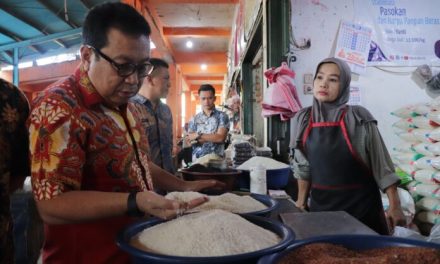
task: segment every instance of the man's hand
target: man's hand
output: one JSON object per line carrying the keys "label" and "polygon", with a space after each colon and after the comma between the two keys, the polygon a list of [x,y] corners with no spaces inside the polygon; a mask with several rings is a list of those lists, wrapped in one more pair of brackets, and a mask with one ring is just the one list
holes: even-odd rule
{"label": "man's hand", "polygon": [[225,183],[215,180],[200,180],[196,181],[185,181],[185,185],[184,190],[187,191],[195,191],[197,192],[206,189],[213,189],[221,191],[225,189],[226,185]]}
{"label": "man's hand", "polygon": [[189,141],[193,141],[196,140],[197,136],[198,138],[198,133],[189,133],[188,132],[187,137]]}
{"label": "man's hand", "polygon": [[188,202],[181,202],[173,200],[168,199],[153,192],[147,191],[137,193],[136,200],[139,209],[144,212],[153,215],[162,219],[170,219],[183,214],[184,212],[200,205],[208,201],[208,197],[200,197],[192,200]]}

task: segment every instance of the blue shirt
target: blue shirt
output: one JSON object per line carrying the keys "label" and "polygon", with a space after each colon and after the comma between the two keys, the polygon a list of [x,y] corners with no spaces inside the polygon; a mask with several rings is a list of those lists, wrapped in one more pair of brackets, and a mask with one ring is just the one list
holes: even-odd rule
{"label": "blue shirt", "polygon": [[[193,117],[189,123],[189,132],[192,133],[196,132],[200,132],[204,134],[213,134],[217,132],[219,128],[223,127],[227,129],[229,128],[229,119],[226,113],[215,109],[211,112],[211,116],[207,116],[203,111],[197,114]],[[193,158],[199,158],[208,154],[213,153],[223,157],[224,155],[224,143],[206,142],[202,144],[193,144]]]}
{"label": "blue shirt", "polygon": [[150,149],[150,156],[153,163],[173,174],[175,173],[175,169],[172,156],[173,140],[172,123],[173,123],[171,110],[168,106],[160,101],[159,102],[155,111],[150,100],[139,94],[138,94],[132,98],[133,101],[143,105],[146,112],[143,111],[142,122],[143,127],[145,127],[148,137]]}

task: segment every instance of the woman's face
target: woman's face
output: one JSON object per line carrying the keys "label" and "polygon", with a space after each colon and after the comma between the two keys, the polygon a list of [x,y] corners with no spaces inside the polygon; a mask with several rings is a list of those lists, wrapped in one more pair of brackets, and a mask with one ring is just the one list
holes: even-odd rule
{"label": "woman's face", "polygon": [[337,65],[333,63],[323,63],[319,68],[314,80],[313,94],[316,99],[321,102],[331,102],[335,101],[338,97],[340,88],[340,71]]}

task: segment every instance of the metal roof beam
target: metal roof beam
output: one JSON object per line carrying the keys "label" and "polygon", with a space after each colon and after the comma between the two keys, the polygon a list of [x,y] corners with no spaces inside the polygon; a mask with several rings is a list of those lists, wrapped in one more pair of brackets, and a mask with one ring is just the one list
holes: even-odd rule
{"label": "metal roof beam", "polygon": [[[0,28],[0,34],[2,34],[16,41],[17,43],[23,41],[23,39],[8,31],[4,29]],[[45,52],[33,45],[26,45],[31,49],[36,52],[41,54]]]}
{"label": "metal roof beam", "polygon": [[15,43],[8,44],[0,46],[0,52],[3,51],[9,50],[19,47],[17,48],[25,47],[40,43],[51,41],[54,39],[61,38],[69,36],[81,34],[82,32],[82,28],[76,28],[78,29],[74,29],[63,32],[51,34],[46,36],[38,37],[31,39],[25,40]]}
{"label": "metal roof beam", "polygon": [[[40,27],[36,25],[26,17],[18,14],[12,10],[7,6],[4,6],[6,5],[0,3],[0,9],[3,9],[3,11],[16,18],[17,19],[39,31],[43,34],[45,35],[49,35],[51,33],[49,33]],[[65,44],[60,40],[54,39],[56,40],[52,40],[59,45],[64,48],[67,48],[67,45]]]}
{"label": "metal roof beam", "polygon": [[0,52],[0,53],[5,60],[10,64],[13,64],[13,57],[8,54],[7,52],[4,51]]}
{"label": "metal roof beam", "polygon": [[55,9],[55,8],[51,6],[46,2],[42,0],[37,0],[37,2],[38,2],[46,8],[60,19],[67,24],[72,28],[78,28],[78,25],[71,21],[67,21],[63,15],[59,13],[61,12],[56,10]]}

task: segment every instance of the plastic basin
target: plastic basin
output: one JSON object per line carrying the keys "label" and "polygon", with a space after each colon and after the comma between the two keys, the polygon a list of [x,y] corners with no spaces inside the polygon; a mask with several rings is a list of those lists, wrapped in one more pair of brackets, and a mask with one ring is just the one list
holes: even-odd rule
{"label": "plastic basin", "polygon": [[131,245],[130,242],[131,238],[145,229],[164,222],[164,220],[154,219],[148,220],[148,221],[135,223],[125,228],[118,233],[116,244],[124,251],[132,256],[133,263],[185,263],[189,264],[204,263],[256,263],[260,257],[268,254],[272,254],[281,250],[285,249],[287,245],[291,244],[295,237],[293,232],[290,228],[279,222],[274,220],[262,217],[249,215],[243,215],[242,217],[255,224],[261,227],[271,231],[281,237],[281,241],[277,245],[257,251],[241,254],[225,256],[207,257],[186,257],[165,255],[143,251]]}
{"label": "plastic basin", "polygon": [[252,212],[244,213],[239,214],[243,216],[248,215],[253,215],[266,217],[269,216],[272,211],[278,207],[278,201],[274,199],[268,195],[257,194],[251,193],[250,196],[256,200],[267,206],[267,208],[262,210]]}
{"label": "plastic basin", "polygon": [[387,247],[424,247],[440,249],[440,244],[431,243],[423,241],[408,239],[397,237],[374,235],[332,235],[330,236],[323,236],[300,240],[294,242],[283,251],[262,257],[258,262],[258,264],[276,264],[285,256],[294,250],[308,244],[317,243],[330,243],[343,246],[349,249],[356,250],[363,250]]}
{"label": "plastic basin", "polygon": [[[270,170],[266,170],[266,176],[267,188],[270,189],[281,189],[286,188],[291,170],[288,166],[288,168]],[[243,173],[240,177],[239,182],[239,187],[245,189],[249,189],[250,187],[250,180],[249,176],[250,172],[248,171],[243,171]]]}
{"label": "plastic basin", "polygon": [[[237,179],[243,172],[239,170],[230,170],[222,172],[199,172],[191,171],[187,169],[182,169],[181,172],[184,180],[190,181],[199,180],[208,180],[212,179],[224,182],[226,186],[224,191],[233,191],[235,188],[237,183]],[[219,190],[211,189],[213,190],[207,190],[207,192],[216,193],[223,193]]]}

